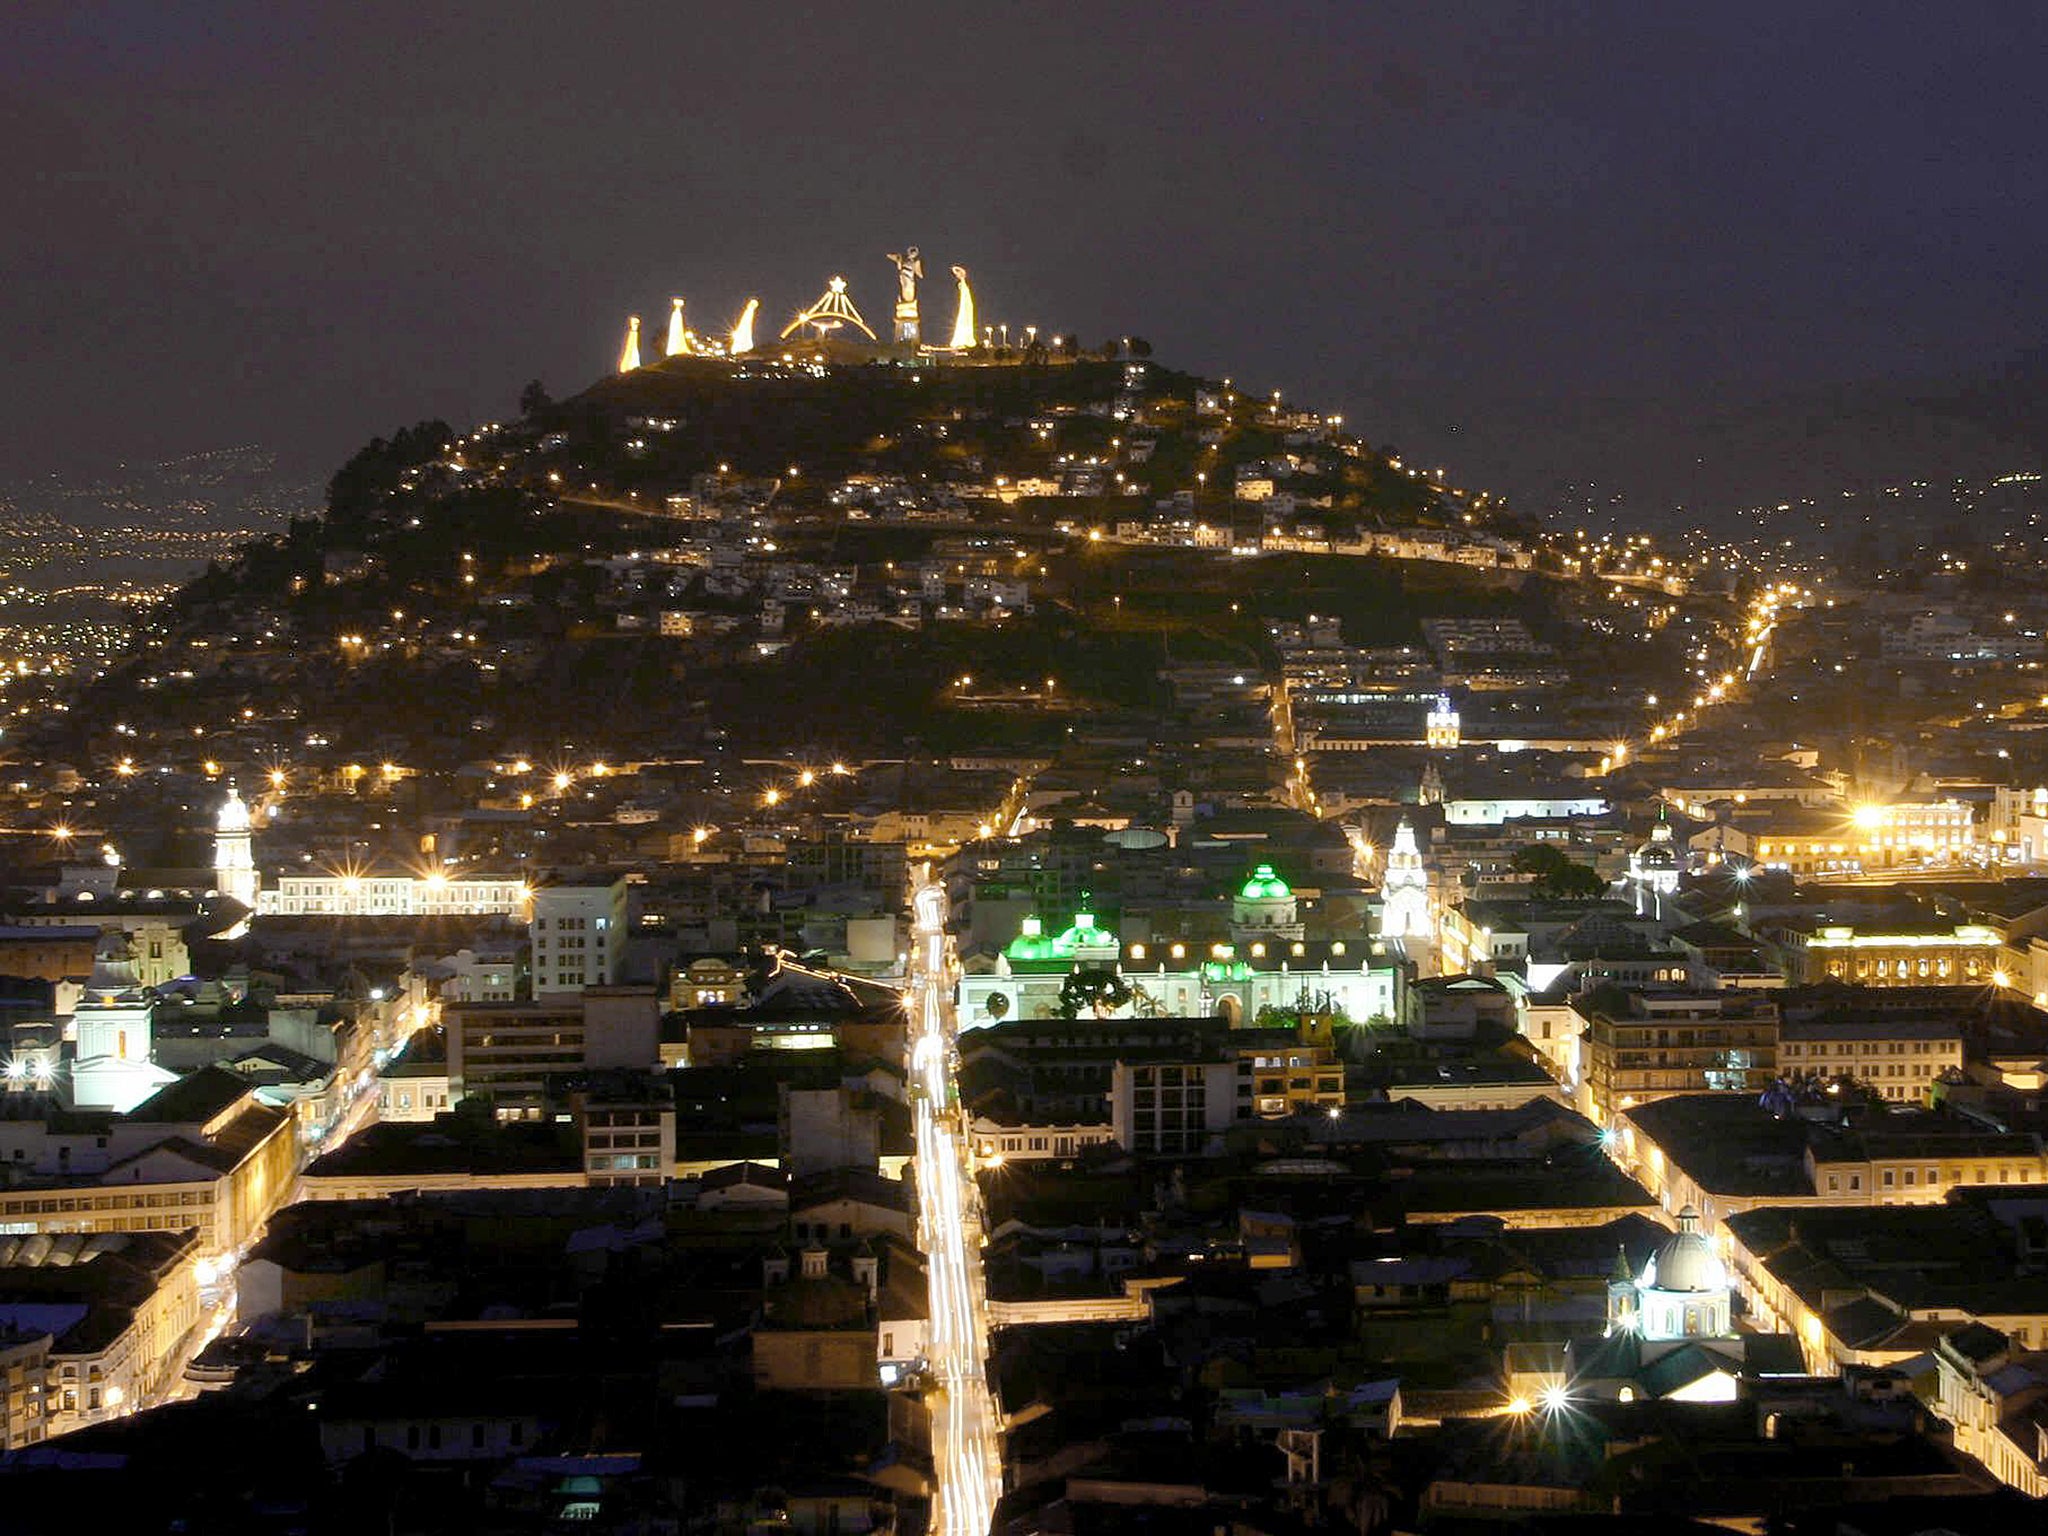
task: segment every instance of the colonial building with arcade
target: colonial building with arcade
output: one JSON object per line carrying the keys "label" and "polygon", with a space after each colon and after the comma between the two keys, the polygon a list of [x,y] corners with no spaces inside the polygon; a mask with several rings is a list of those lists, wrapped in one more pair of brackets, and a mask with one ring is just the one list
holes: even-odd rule
{"label": "colonial building with arcade", "polygon": [[1056,1017],[1070,976],[1083,971],[1113,974],[1123,983],[1090,1008],[1105,1017],[1224,1017],[1239,1025],[1251,1025],[1265,1008],[1344,1015],[1355,1021],[1382,1018],[1404,1023],[1409,1019],[1414,965],[1398,939],[1376,938],[1365,932],[1342,938],[1308,938],[1295,893],[1270,865],[1259,865],[1231,899],[1227,931],[1205,941],[1189,938],[1125,942],[1083,907],[1057,929],[1039,916],[1025,917],[1016,936],[995,955],[968,956],[958,991],[960,1026],[965,1031],[1011,1020]]}

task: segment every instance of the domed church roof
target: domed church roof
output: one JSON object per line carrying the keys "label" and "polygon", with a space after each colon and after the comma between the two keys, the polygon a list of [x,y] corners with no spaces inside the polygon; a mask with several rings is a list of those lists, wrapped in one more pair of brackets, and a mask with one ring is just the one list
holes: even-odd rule
{"label": "domed church roof", "polygon": [[1294,897],[1291,887],[1278,876],[1272,865],[1261,863],[1244,883],[1239,892],[1240,899],[1247,901],[1279,901],[1290,900]]}
{"label": "domed church roof", "polygon": [[1688,1205],[1678,1214],[1679,1230],[1661,1245],[1647,1265],[1640,1283],[1643,1288],[1672,1293],[1707,1293],[1725,1290],[1728,1284],[1725,1267],[1714,1250],[1711,1240],[1699,1230],[1698,1212]]}

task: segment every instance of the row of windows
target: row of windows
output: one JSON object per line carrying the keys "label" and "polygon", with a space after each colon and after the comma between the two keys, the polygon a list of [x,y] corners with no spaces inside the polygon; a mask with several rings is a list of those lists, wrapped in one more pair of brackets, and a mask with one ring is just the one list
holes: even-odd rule
{"label": "row of windows", "polygon": [[0,1215],[24,1215],[210,1206],[215,1198],[211,1191],[186,1191],[143,1195],[134,1193],[79,1197],[8,1201],[0,1205]]}
{"label": "row of windows", "polygon": [[[440,1109],[449,1107],[450,1095],[446,1092],[423,1092],[418,1095],[419,1107],[423,1109]],[[408,1110],[413,1108],[414,1094],[408,1090],[401,1090],[396,1094],[395,1107],[400,1110]]]}
{"label": "row of windows", "polygon": [[[1914,1187],[1937,1188],[1941,1182],[1939,1168],[1930,1166],[1922,1170],[1913,1168],[1881,1170],[1878,1188]],[[1831,1173],[1826,1176],[1827,1192],[1860,1192],[1864,1186],[1862,1173],[1839,1174]],[[2033,1177],[2034,1170],[2026,1167],[2014,1168],[1998,1167],[1996,1183],[2002,1184],[2038,1182]],[[1984,1185],[1990,1183],[1989,1170],[1982,1166],[1974,1168],[1974,1179],[1966,1172],[1959,1175],[1955,1183]]]}
{"label": "row of windows", "polygon": [[[1916,960],[1901,958],[1894,961],[1883,958],[1855,961],[1854,974],[1859,979],[1895,977],[1948,978],[1957,974],[1954,962],[1948,957],[1921,957]],[[1965,959],[1961,966],[1961,974],[1968,979],[1979,979],[1990,968],[1989,962],[1973,956]],[[1844,962],[1831,960],[1827,967],[1827,974],[1834,979],[1843,979],[1847,973]]]}
{"label": "row of windows", "polygon": [[[416,1451],[425,1448],[431,1450],[443,1449],[443,1427],[437,1422],[423,1427],[418,1424],[407,1425],[404,1432],[405,1450]],[[470,1425],[469,1445],[471,1449],[483,1449],[486,1443],[486,1426],[480,1422]],[[520,1421],[512,1421],[507,1427],[507,1436],[510,1446],[523,1446],[525,1439],[525,1424]],[[380,1441],[377,1426],[365,1425],[362,1430],[362,1445],[365,1452],[376,1450]]]}
{"label": "row of windows", "polygon": [[1811,1043],[1787,1042],[1782,1046],[1783,1054],[1788,1060],[1810,1055],[1814,1057],[1899,1055],[1950,1057],[1959,1055],[1960,1043],[1952,1041],[1933,1043],[1865,1040],[1854,1042],[1839,1041]]}
{"label": "row of windows", "polygon": [[588,1144],[591,1149],[598,1150],[609,1148],[642,1147],[659,1147],[661,1139],[659,1131],[628,1132],[598,1132],[589,1137]]}

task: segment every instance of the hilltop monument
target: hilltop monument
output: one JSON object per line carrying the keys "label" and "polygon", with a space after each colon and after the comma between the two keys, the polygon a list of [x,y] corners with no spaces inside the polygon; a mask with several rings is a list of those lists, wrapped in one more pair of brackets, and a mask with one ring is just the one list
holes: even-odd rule
{"label": "hilltop monument", "polygon": [[870,341],[880,340],[861,316],[848,295],[846,279],[836,274],[829,281],[825,293],[798,314],[780,334],[780,339],[786,339],[806,325],[813,327],[821,338],[848,325],[855,327]]}
{"label": "hilltop monument", "polygon": [[753,330],[755,316],[759,306],[759,298],[750,298],[738,320],[730,331],[728,353],[735,356],[752,351],[755,345]]}
{"label": "hilltop monument", "polygon": [[685,300],[674,296],[666,334],[664,356],[671,357],[694,350],[694,336],[687,328],[684,315]]}
{"label": "hilltop monument", "polygon": [[977,344],[975,301],[969,282],[967,268],[955,264],[951,269],[957,283],[957,307],[950,343],[951,348],[956,351],[972,350]]}
{"label": "hilltop monument", "polygon": [[902,254],[888,253],[888,259],[896,266],[899,294],[895,309],[894,341],[914,345],[920,341],[920,316],[916,288],[924,274],[918,247],[912,244]]}
{"label": "hilltop monument", "polygon": [[[886,255],[896,274],[897,293],[892,314],[891,345],[926,356],[967,352],[993,345],[993,332],[983,330],[967,267],[951,266],[956,283],[956,308],[948,344],[925,345],[919,287],[926,274],[919,246],[912,245]],[[761,299],[750,297],[726,334],[700,334],[690,327],[685,297],[675,295],[671,299],[660,357],[739,357],[757,350],[756,326]],[[816,300],[799,310],[777,336],[784,341],[802,337],[819,342],[835,339],[881,344],[881,339],[856,307],[844,276],[834,275]],[[627,374],[643,367],[639,316],[630,316],[616,371]]]}

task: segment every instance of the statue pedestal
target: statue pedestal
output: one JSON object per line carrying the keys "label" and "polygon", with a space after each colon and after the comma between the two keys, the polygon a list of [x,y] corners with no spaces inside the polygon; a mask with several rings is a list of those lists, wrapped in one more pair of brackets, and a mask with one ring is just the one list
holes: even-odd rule
{"label": "statue pedestal", "polygon": [[899,302],[896,306],[894,334],[896,342],[916,344],[920,341],[920,325],[919,306],[915,300]]}

